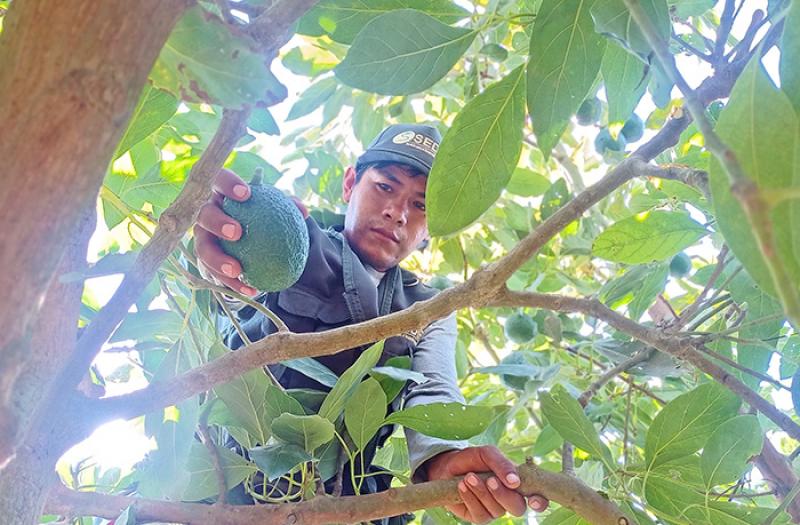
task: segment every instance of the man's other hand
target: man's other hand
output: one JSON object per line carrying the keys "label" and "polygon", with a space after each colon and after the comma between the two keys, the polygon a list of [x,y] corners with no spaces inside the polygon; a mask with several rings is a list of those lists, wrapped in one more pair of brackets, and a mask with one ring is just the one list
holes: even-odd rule
{"label": "man's other hand", "polygon": [[[427,472],[429,481],[465,476],[459,484],[459,492],[463,503],[451,505],[446,508],[461,519],[474,523],[482,524],[502,516],[507,512],[515,516],[522,516],[526,511],[526,498],[515,491],[520,486],[520,479],[514,464],[495,446],[482,446],[441,453],[426,462]],[[533,495],[527,498],[527,504],[532,510],[540,512],[547,508],[549,502],[545,497]],[[494,474],[485,481],[475,474],[488,471]]]}

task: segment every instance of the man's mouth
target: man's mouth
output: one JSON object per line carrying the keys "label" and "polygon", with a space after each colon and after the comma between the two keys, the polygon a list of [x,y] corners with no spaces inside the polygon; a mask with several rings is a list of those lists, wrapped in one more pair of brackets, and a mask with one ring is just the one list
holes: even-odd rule
{"label": "man's mouth", "polygon": [[373,228],[372,230],[381,236],[395,243],[399,244],[400,240],[397,234],[389,230],[378,228]]}

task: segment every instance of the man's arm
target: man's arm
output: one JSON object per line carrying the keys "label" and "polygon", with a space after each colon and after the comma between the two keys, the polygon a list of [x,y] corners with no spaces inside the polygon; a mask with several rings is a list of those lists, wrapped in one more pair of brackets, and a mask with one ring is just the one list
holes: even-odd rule
{"label": "man's arm", "polygon": [[[503,515],[507,512],[517,516],[523,515],[526,509],[526,499],[514,490],[521,484],[514,464],[494,446],[470,447],[466,441],[448,441],[423,435],[412,430],[406,429],[412,478],[415,482],[449,478],[466,475],[465,480],[459,484],[462,503],[446,507],[460,518],[475,523],[483,523]],[[412,369],[428,377],[428,382],[411,386],[406,397],[406,407],[439,402],[465,402],[458,386],[455,365],[455,351],[457,332],[455,313],[448,317],[433,323],[427,327],[417,347],[412,364]],[[532,496],[527,503],[533,510],[542,511],[547,507],[549,501],[539,496]],[[495,474],[485,482],[474,473],[491,472]]]}

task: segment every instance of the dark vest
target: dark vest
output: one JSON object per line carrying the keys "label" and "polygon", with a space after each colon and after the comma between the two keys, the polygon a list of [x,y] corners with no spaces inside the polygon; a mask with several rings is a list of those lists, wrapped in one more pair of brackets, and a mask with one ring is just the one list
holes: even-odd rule
{"label": "dark vest", "polygon": [[[320,332],[356,323],[405,309],[414,303],[433,297],[438,291],[421,283],[413,273],[396,267],[387,271],[378,287],[338,230],[322,230],[310,216],[306,221],[310,239],[309,257],[304,271],[297,283],[281,292],[263,294],[255,298],[281,318],[293,333]],[[237,313],[241,326],[252,342],[276,331],[275,325],[251,306],[245,306]],[[324,391],[331,390],[315,380],[282,365],[270,365],[270,371],[286,389],[303,388]],[[413,356],[417,341],[411,334],[387,338],[379,364],[394,356]],[[350,367],[367,345],[315,359],[339,375]],[[384,490],[389,487],[390,476],[369,476],[361,493]],[[392,432],[392,428],[384,427],[365,451],[366,464],[370,464],[375,451]],[[231,325],[222,331],[227,345],[234,350],[242,346],[243,342]],[[352,489],[345,484],[345,494]],[[346,474],[344,478],[347,482],[350,476]]]}

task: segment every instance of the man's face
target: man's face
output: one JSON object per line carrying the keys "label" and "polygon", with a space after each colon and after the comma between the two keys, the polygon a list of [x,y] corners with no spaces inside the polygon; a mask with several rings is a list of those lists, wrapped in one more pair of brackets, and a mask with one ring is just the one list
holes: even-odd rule
{"label": "man's face", "polygon": [[425,187],[427,180],[424,176],[414,176],[401,165],[389,165],[379,169],[372,167],[366,170],[357,184],[355,169],[351,166],[346,171],[343,183],[343,199],[349,203],[345,221],[344,235],[360,259],[380,271],[385,271],[396,265],[418,247],[428,236],[425,207]]}

